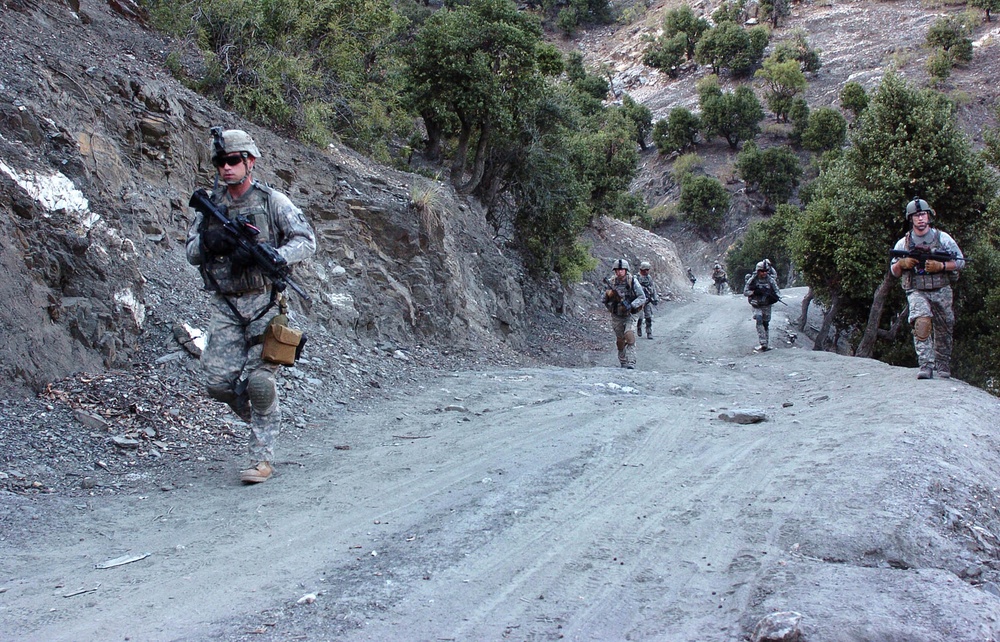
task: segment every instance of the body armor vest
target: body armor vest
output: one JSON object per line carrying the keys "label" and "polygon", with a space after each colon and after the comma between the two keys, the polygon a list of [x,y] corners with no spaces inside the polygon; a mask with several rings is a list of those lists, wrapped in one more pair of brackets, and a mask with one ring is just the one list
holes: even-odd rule
{"label": "body armor vest", "polygon": [[[234,265],[229,256],[206,257],[201,266],[202,275],[206,288],[225,295],[242,294],[252,292],[263,292],[267,282],[256,265]],[[217,204],[226,205],[229,219],[244,221],[260,230],[260,234],[255,239],[258,243],[273,242],[268,203],[270,190],[255,182],[251,189],[238,201],[234,202],[225,195],[224,189],[218,189],[212,193],[212,201]],[[203,220],[202,232],[222,226],[213,216]]]}
{"label": "body armor vest", "polygon": [[636,278],[643,289],[647,299],[653,295],[653,281],[651,275],[646,275],[644,276],[640,274],[634,278]]}
{"label": "body armor vest", "polygon": [[627,274],[623,282],[619,282],[613,277],[610,279],[612,288],[616,291],[619,296],[622,303],[617,310],[612,312],[618,316],[626,316],[630,313],[629,309],[632,303],[639,296],[635,286],[643,287],[632,274]]}
{"label": "body armor vest", "polygon": [[[950,284],[951,280],[948,273],[943,271],[933,274],[919,272],[915,269],[905,271],[902,276],[901,283],[904,290],[935,290]],[[942,250],[939,230],[933,229],[931,243],[918,245],[913,242],[912,232],[908,232],[906,245],[908,251],[918,248],[933,250]]]}

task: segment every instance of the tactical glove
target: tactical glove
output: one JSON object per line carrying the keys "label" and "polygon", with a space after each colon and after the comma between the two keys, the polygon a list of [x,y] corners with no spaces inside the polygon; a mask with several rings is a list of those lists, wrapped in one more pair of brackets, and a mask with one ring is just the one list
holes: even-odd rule
{"label": "tactical glove", "polygon": [[926,273],[932,274],[944,271],[946,265],[942,262],[934,260],[927,260],[925,263],[925,269],[924,267]]}
{"label": "tactical glove", "polygon": [[242,246],[237,245],[230,254],[230,259],[233,265],[239,267],[245,267],[254,263],[254,260],[252,252]]}
{"label": "tactical glove", "polygon": [[235,240],[230,233],[223,228],[211,228],[201,233],[201,245],[206,254],[217,256],[225,256],[229,254],[236,248],[236,244]]}
{"label": "tactical glove", "polygon": [[902,270],[910,270],[914,268],[919,262],[916,258],[909,257],[905,257],[897,260],[897,265],[899,265]]}

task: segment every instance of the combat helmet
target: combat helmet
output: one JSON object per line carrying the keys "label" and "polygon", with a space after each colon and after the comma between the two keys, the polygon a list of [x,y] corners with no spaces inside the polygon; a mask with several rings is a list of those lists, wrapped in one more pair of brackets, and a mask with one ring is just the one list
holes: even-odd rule
{"label": "combat helmet", "polygon": [[215,158],[238,152],[242,152],[251,157],[256,158],[260,158],[260,154],[259,150],[251,136],[245,131],[236,129],[222,130],[218,127],[212,128],[214,149],[213,158]]}
{"label": "combat helmet", "polygon": [[765,261],[761,261],[756,264],[755,270],[756,268],[756,271],[767,271],[768,269],[767,264]]}
{"label": "combat helmet", "polygon": [[907,204],[905,212],[905,217],[908,222],[913,215],[922,212],[928,212],[929,216],[933,217],[935,213],[926,200],[916,197]]}
{"label": "combat helmet", "polygon": [[628,271],[630,268],[630,264],[626,259],[620,258],[615,261],[612,266],[614,270],[620,269],[624,269]]}
{"label": "combat helmet", "polygon": [[651,268],[651,264],[647,261],[642,261],[639,267],[640,271],[646,270],[650,270]]}

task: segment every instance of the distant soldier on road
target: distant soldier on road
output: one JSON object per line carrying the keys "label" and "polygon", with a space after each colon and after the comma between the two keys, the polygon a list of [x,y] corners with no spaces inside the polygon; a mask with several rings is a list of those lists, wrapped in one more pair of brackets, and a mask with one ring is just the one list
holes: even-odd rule
{"label": "distant soldier on road", "polygon": [[641,337],[643,334],[642,328],[644,318],[645,319],[646,329],[646,335],[648,339],[652,339],[652,330],[653,306],[657,306],[659,299],[656,286],[650,274],[651,266],[649,262],[644,261],[640,263],[639,274],[636,278],[642,287],[646,296],[647,304],[643,306],[642,315],[638,318],[637,325],[637,335]]}
{"label": "distant soldier on road", "polygon": [[755,351],[762,352],[769,350],[769,324],[771,317],[771,307],[780,300],[780,292],[776,280],[770,274],[766,263],[762,261],[756,264],[756,273],[747,279],[743,293],[747,298],[754,311],[759,343]]}
{"label": "distant soldier on road", "polygon": [[629,272],[630,266],[626,259],[617,259],[613,264],[613,277],[605,279],[606,288],[602,302],[611,314],[611,323],[615,334],[619,361],[622,368],[634,369],[636,363],[635,350],[635,340],[636,316],[646,302],[646,297],[642,286],[636,277]]}
{"label": "distant soldier on road", "polygon": [[906,293],[909,309],[908,321],[911,325],[918,366],[917,379],[931,379],[935,375],[946,380],[951,377],[950,360],[952,351],[954,320],[952,284],[965,264],[964,256],[956,242],[949,234],[931,227],[930,220],[936,213],[925,200],[916,197],[906,205],[905,218],[911,225],[911,230],[895,244],[894,250],[910,252],[915,250],[948,254],[947,260],[928,259],[924,261],[913,257],[893,258],[889,270],[894,277],[899,278]]}
{"label": "distant soldier on road", "polygon": [[717,262],[714,266],[712,274],[713,281],[715,285],[717,294],[719,295],[723,294],[728,279],[724,268]]}
{"label": "distant soldier on road", "polygon": [[697,280],[690,267],[688,267],[687,270],[687,276],[691,283],[692,291],[694,288]]}

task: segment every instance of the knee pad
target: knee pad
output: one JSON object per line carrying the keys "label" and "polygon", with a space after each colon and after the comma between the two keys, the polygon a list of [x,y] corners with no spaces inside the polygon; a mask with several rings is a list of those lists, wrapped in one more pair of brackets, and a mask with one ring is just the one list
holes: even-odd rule
{"label": "knee pad", "polygon": [[625,344],[630,345],[634,345],[636,340],[636,336],[635,332],[630,330],[626,332],[624,336],[624,340]]}
{"label": "knee pad", "polygon": [[913,329],[915,338],[919,341],[925,341],[930,337],[933,323],[931,317],[918,317],[914,320]]}
{"label": "knee pad", "polygon": [[255,411],[262,412],[267,410],[272,407],[276,399],[276,384],[272,375],[268,370],[261,369],[253,371],[249,376],[247,382],[247,392],[249,396],[250,402]]}

